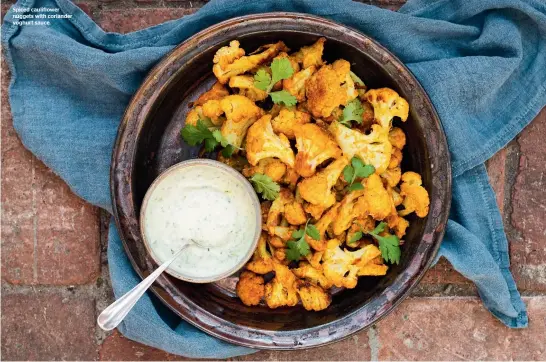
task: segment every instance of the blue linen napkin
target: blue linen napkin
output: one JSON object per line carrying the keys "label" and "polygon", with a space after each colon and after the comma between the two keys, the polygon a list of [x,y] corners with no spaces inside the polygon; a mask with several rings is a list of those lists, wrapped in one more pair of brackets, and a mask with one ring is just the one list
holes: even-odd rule
{"label": "blue linen napkin", "polygon": [[[202,29],[225,19],[246,14],[274,11],[302,12],[316,14],[353,27],[376,39],[401,59],[415,75],[427,91],[438,112],[447,136],[453,164],[453,203],[446,234],[439,253],[453,264],[454,268],[475,283],[485,306],[506,325],[513,328],[527,327],[526,311],[509,269],[508,245],[501,218],[483,163],[518,134],[546,104],[546,3],[539,0],[483,0],[479,1],[410,0],[398,13],[350,1],[272,0],[213,0],[195,14],[127,35],[104,32],[80,9],[67,0],[18,0],[4,19],[2,42],[11,71],[10,100],[15,128],[26,147],[64,179],[74,192],[93,204],[110,211],[109,184],[110,157],[119,121],[130,98],[153,65],[176,45]],[[129,338],[174,353],[191,357],[223,358],[248,353],[252,350],[222,342],[181,321],[148,294],[139,302],[120,327],[121,332]],[[115,226],[110,224],[108,257],[114,293],[118,298],[139,281],[124,252]],[[15,8],[53,7],[72,15],[72,19],[52,21],[50,26],[17,26],[13,17]]]}

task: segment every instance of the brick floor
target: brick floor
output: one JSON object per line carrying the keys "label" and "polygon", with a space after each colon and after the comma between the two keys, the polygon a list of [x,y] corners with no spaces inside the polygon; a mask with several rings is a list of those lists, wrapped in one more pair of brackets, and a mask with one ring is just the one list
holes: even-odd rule
{"label": "brick floor", "polygon": [[[103,360],[178,360],[182,358],[126,339],[117,332],[105,333],[95,326],[95,316],[111,301],[104,243],[101,249],[106,217],[99,223],[99,211],[76,197],[60,179],[23,147],[13,128],[7,96],[8,72],[2,63],[1,151],[2,161],[1,190],[2,212],[2,358],[8,360],[34,359]],[[286,352],[261,352],[234,360],[348,360],[393,359],[425,360],[492,359],[545,359],[546,293],[546,197],[543,184],[546,148],[542,138],[546,133],[546,109],[514,142],[487,162],[488,171],[511,243],[512,267],[518,286],[525,294],[530,317],[530,329],[516,331],[505,328],[482,307],[471,283],[454,270],[447,261],[442,260],[428,272],[412,297],[374,328],[332,345],[304,351]],[[127,33],[192,13],[206,2],[201,0],[89,0],[76,3],[107,31]],[[365,2],[397,10],[404,0],[365,0]],[[14,0],[8,0],[1,7],[3,14]]]}

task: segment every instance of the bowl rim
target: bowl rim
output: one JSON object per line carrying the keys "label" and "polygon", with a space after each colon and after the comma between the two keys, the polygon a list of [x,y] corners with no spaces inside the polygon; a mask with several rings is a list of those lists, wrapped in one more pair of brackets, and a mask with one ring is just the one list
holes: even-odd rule
{"label": "bowl rim", "polygon": [[[233,323],[223,319],[198,306],[186,297],[177,296],[178,309],[172,305],[173,297],[165,290],[172,284],[165,278],[159,278],[157,282],[151,289],[160,300],[184,320],[207,333],[225,341],[246,347],[275,350],[294,350],[322,346],[347,338],[360,331],[369,328],[394,310],[409,294],[422,278],[434,260],[445,232],[451,201],[451,164],[444,131],[435,109],[427,94],[415,77],[403,63],[375,40],[359,31],[347,26],[318,16],[293,12],[270,12],[235,17],[210,26],[188,38],[163,57],[149,73],[130,101],[120,124],[112,156],[111,175],[111,192],[115,222],[126,253],[134,269],[140,277],[145,278],[149,271],[140,269],[130,250],[126,237],[135,237],[130,232],[136,227],[128,214],[133,207],[121,198],[129,190],[121,188],[122,183],[131,179],[127,171],[118,170],[119,164],[130,164],[134,159],[136,152],[130,153],[124,152],[128,138],[140,125],[130,125],[132,129],[126,129],[133,114],[142,116],[150,108],[150,104],[157,100],[157,96],[150,96],[150,88],[158,85],[161,75],[165,76],[163,68],[173,62],[179,55],[198,44],[204,37],[224,32],[232,26],[236,26],[241,23],[287,21],[309,22],[328,29],[341,32],[373,47],[372,51],[378,51],[383,59],[404,73],[405,80],[418,92],[425,107],[424,111],[433,123],[436,132],[434,140],[426,139],[426,147],[429,151],[433,169],[433,185],[437,180],[445,187],[439,191],[439,200],[431,200],[431,208],[419,246],[426,242],[427,246],[419,248],[410,263],[380,295],[388,299],[388,303],[374,305],[378,297],[372,297],[370,301],[346,316],[318,326],[295,330],[266,330]],[[156,93],[160,93],[165,84],[161,84]],[[146,99],[145,105],[139,103],[141,97]],[[434,143],[437,149],[430,149],[430,142]],[[132,228],[126,236],[125,228]],[[287,30],[287,32],[299,32],[296,30]],[[432,226],[432,217],[436,220]],[[299,31],[303,33],[312,31]]]}
{"label": "bowl rim", "polygon": [[168,168],[159,175],[155,179],[147,190],[140,209],[139,220],[141,235],[144,245],[148,253],[159,266],[166,260],[160,260],[154,252],[146,235],[146,223],[143,222],[150,197],[161,182],[171,174],[184,169],[195,167],[211,167],[215,169],[220,169],[232,176],[243,186],[246,192],[250,197],[256,216],[256,227],[254,231],[254,238],[243,258],[233,267],[222,273],[214,276],[198,278],[194,277],[190,277],[169,268],[165,269],[165,272],[178,279],[193,283],[211,283],[223,279],[232,275],[241,269],[248,261],[252,256],[260,238],[261,233],[262,217],[260,202],[250,182],[241,174],[234,169],[221,162],[215,160],[198,158],[200,159],[190,159],[179,162]]}

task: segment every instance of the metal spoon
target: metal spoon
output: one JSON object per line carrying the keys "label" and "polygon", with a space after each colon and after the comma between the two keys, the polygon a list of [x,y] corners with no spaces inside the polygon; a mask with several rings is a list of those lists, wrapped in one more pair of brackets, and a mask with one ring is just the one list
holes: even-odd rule
{"label": "metal spoon", "polygon": [[196,245],[200,247],[204,247],[201,244],[192,239],[184,245],[174,254],[172,258],[166,261],[162,264],[152,273],[138,284],[132,289],[101,312],[97,319],[98,326],[106,331],[114,329],[123,320],[140,298],[148,289],[153,283],[186,248],[191,245]]}

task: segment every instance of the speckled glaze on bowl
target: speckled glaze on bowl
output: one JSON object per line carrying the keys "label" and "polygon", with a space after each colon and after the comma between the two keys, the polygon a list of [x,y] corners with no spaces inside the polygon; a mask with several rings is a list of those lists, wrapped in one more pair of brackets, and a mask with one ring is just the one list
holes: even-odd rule
{"label": "speckled glaze on bowl", "polygon": [[157,266],[144,247],[138,217],[144,195],[155,178],[163,171],[174,164],[198,156],[198,148],[183,145],[180,134],[190,103],[215,82],[211,71],[212,59],[217,49],[235,38],[248,53],[263,44],[282,40],[293,49],[310,44],[323,35],[327,40],[324,57],[328,62],[342,57],[350,62],[353,70],[371,88],[392,87],[411,104],[408,122],[396,124],[404,130],[408,140],[401,169],[415,171],[423,175],[423,184],[431,196],[430,213],[424,220],[412,216],[402,251],[401,263],[390,268],[386,276],[360,278],[357,288],[336,293],[329,308],[319,312],[307,312],[301,307],[269,309],[264,306],[248,307],[242,304],[234,293],[235,277],[208,284],[191,284],[163,274],[151,289],[166,305],[188,322],[212,335],[235,344],[264,349],[302,349],[326,344],[339,340],[370,326],[394,309],[421,279],[437,252],[446,226],[451,200],[451,169],[446,140],[437,115],[427,95],[409,70],[387,50],[368,37],[350,28],[318,17],[292,13],[269,13],[235,18],[213,26],[197,34],[177,47],[154,68],[134,96],[121,123],[114,151],[111,172],[111,188],[114,214],[119,232],[132,265],[141,277],[147,276]]}

